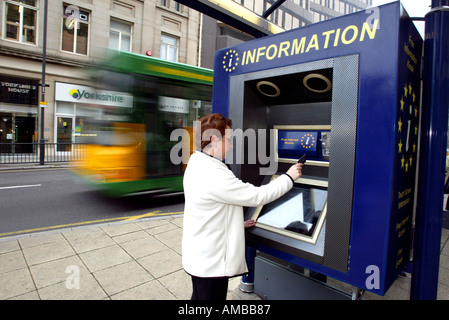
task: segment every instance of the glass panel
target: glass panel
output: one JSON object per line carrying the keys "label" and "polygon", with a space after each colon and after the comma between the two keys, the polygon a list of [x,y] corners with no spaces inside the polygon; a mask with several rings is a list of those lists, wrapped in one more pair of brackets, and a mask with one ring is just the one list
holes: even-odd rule
{"label": "glass panel", "polygon": [[73,52],[74,50],[74,27],[75,21],[72,19],[64,18],[63,25],[63,33],[62,46],[62,50],[67,51]]}
{"label": "glass panel", "polygon": [[19,40],[19,33],[20,19],[19,6],[7,3],[6,4],[6,38],[10,39]]}
{"label": "glass panel", "polygon": [[7,14],[6,12],[7,21],[9,22],[13,22],[19,24],[20,22],[20,17],[19,6],[13,4],[7,3],[6,2],[6,6]]}
{"label": "glass panel", "polygon": [[177,42],[178,40],[176,38],[161,34],[161,53],[160,57],[167,60],[176,62],[177,60]]}
{"label": "glass panel", "polygon": [[101,119],[102,115],[102,110],[98,106],[78,105],[77,106],[77,117],[79,116],[90,117],[94,119]]}
{"label": "glass panel", "polygon": [[95,137],[91,135],[95,129],[93,125],[95,122],[102,118],[102,109],[95,106],[77,105],[76,115],[75,122],[75,135],[74,135],[76,143],[91,143]]}
{"label": "glass panel", "polygon": [[167,59],[167,46],[163,44],[161,44],[161,49],[160,58],[163,59]]}
{"label": "glass panel", "polygon": [[62,117],[58,117],[57,132],[57,151],[71,151],[72,133],[72,118]]}
{"label": "glass panel", "polygon": [[86,137],[86,136],[85,132],[89,132],[85,124],[89,122],[90,119],[82,116],[77,116],[75,122],[75,132],[74,136],[75,140],[75,143],[89,143],[89,137]]}
{"label": "glass panel", "polygon": [[113,49],[119,50],[119,38],[120,34],[118,32],[110,30],[109,46],[112,50]]}
{"label": "glass panel", "polygon": [[169,49],[168,54],[167,60],[175,62],[177,62],[177,48],[175,47],[171,47],[171,46],[167,49]]}
{"label": "glass panel", "polygon": [[31,6],[36,7],[36,0],[22,0],[20,1],[23,5],[24,4]]}
{"label": "glass panel", "polygon": [[24,30],[23,31],[23,41],[25,42],[32,43],[34,44],[36,40],[35,34],[36,16],[36,11],[30,9],[24,8],[24,13],[23,18],[24,16],[23,26]]}
{"label": "glass panel", "polygon": [[314,228],[323,209],[327,198],[327,190],[323,190],[311,188],[305,188],[295,187],[281,198],[264,206],[257,221],[258,222],[278,228],[310,236],[312,235]]}
{"label": "glass panel", "polygon": [[130,35],[122,34],[122,38],[121,47],[120,49],[123,51],[131,51],[131,39]]}
{"label": "glass panel", "polygon": [[111,20],[110,23],[110,27],[111,29],[120,30],[120,24],[122,23],[117,22],[119,21]]}
{"label": "glass panel", "polygon": [[116,30],[117,30],[124,33],[130,34],[131,32],[131,25],[130,25],[126,23],[118,22],[120,21],[111,20],[111,23],[110,28]]}
{"label": "glass panel", "polygon": [[309,185],[302,185],[295,183],[294,187],[286,194],[278,199],[257,209],[252,219],[257,221],[256,226],[265,229],[311,243],[315,243],[325,218],[327,203],[327,188]]}
{"label": "glass panel", "polygon": [[25,117],[15,116],[15,141],[19,143],[15,147],[15,153],[33,153],[33,146],[32,142],[34,141],[35,127],[35,117]]}
{"label": "glass panel", "polygon": [[23,35],[23,41],[26,42],[35,44],[35,29],[33,28],[25,28],[24,26]]}
{"label": "glass panel", "polygon": [[79,16],[79,20],[85,22],[89,22],[89,13],[84,11],[80,11]]}
{"label": "glass panel", "polygon": [[79,23],[79,28],[77,31],[77,47],[76,51],[77,53],[87,55],[88,37],[88,24],[83,23]]}
{"label": "glass panel", "polygon": [[66,102],[58,101],[56,105],[56,113],[63,114],[73,115],[74,113],[74,104],[70,102]]}
{"label": "glass panel", "polygon": [[12,25],[8,23],[6,29],[6,38],[11,39],[17,40],[18,42],[19,38],[18,25]]}
{"label": "glass panel", "polygon": [[12,151],[12,147],[13,137],[12,116],[11,114],[7,113],[0,113],[0,153],[11,153]]}
{"label": "glass panel", "polygon": [[25,8],[24,9],[23,22],[24,26],[31,27],[35,27],[36,21],[36,11],[31,9]]}
{"label": "glass panel", "polygon": [[177,45],[177,39],[169,36],[163,35],[161,35],[161,42],[167,44],[175,46]]}

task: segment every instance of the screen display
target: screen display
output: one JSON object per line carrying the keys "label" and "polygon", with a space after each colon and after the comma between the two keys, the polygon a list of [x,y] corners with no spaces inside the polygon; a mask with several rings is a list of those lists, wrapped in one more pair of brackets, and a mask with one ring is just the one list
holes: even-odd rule
{"label": "screen display", "polygon": [[298,184],[296,184],[287,194],[276,200],[257,209],[253,217],[256,222],[256,226],[262,228],[296,238],[311,243],[315,243],[324,221],[327,205],[327,189],[323,187]]}
{"label": "screen display", "polygon": [[304,154],[316,156],[317,152],[318,132],[316,131],[307,131],[285,130],[279,130],[278,135],[278,153],[280,157],[285,156],[298,156]]}

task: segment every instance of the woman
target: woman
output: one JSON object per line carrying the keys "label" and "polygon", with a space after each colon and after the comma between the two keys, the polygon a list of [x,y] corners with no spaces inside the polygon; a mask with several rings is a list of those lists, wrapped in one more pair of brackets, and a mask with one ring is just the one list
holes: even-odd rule
{"label": "woman", "polygon": [[268,184],[260,187],[239,180],[223,162],[228,152],[232,147],[232,121],[219,114],[211,114],[200,119],[201,143],[200,151],[196,151],[189,160],[184,177],[185,208],[184,213],[182,252],[183,268],[192,278],[193,289],[192,300],[226,300],[228,284],[228,278],[243,274],[248,272],[245,257],[245,248],[244,227],[254,226],[255,222],[251,221],[244,222],[243,207],[253,207],[263,205],[280,197],[291,189],[294,181],[302,175],[302,164],[298,163],[292,166],[287,172]]}

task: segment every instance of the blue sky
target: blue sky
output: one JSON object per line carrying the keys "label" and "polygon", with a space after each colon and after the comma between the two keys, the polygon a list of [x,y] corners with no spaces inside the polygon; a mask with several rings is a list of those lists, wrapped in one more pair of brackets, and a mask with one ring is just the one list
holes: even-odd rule
{"label": "blue sky", "polygon": [[[431,0],[401,0],[401,2],[408,13],[410,17],[424,17],[426,13],[430,11]],[[388,3],[395,2],[395,0],[373,0],[373,6],[377,6]],[[424,22],[414,22],[422,37],[424,37]]]}
{"label": "blue sky", "polygon": [[[425,14],[430,10],[431,0],[401,0],[401,2],[409,14],[411,16],[415,16],[424,17]],[[395,2],[395,0],[373,0],[373,6],[377,6],[388,3]]]}

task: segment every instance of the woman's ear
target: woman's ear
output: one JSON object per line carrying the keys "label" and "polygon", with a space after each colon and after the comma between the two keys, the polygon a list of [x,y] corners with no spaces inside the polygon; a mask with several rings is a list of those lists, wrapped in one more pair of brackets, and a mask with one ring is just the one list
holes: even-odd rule
{"label": "woman's ear", "polygon": [[214,135],[212,135],[210,140],[213,147],[216,147],[218,142],[222,141],[221,140],[218,136]]}

